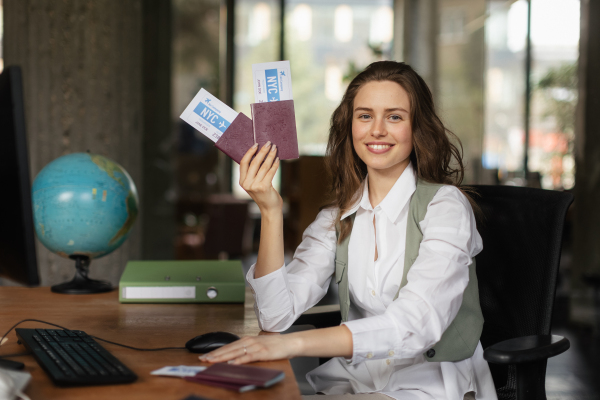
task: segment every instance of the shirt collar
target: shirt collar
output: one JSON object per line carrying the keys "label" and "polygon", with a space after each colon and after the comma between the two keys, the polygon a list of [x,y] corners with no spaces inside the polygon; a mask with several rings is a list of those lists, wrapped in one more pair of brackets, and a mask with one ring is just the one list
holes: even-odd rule
{"label": "shirt collar", "polygon": [[[409,163],[401,175],[386,196],[378,206],[382,209],[391,222],[395,222],[400,212],[410,199],[416,188],[416,177],[411,163]],[[341,220],[356,212],[360,206],[366,210],[372,210],[368,194],[368,175],[363,182],[362,187],[358,190],[363,192],[357,199],[353,206],[346,212],[342,215]]]}

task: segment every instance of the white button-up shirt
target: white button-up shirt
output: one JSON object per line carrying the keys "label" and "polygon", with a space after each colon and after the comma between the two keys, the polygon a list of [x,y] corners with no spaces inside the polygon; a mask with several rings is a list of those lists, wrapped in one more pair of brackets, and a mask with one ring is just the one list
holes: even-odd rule
{"label": "white button-up shirt", "polygon": [[[416,177],[410,163],[383,201],[375,207],[371,206],[368,194],[368,179],[363,185],[361,198],[342,218],[356,212],[349,245],[348,276],[351,303],[346,324],[353,335],[353,359],[334,358],[309,373],[307,379],[316,391],[330,394],[378,392],[396,398],[462,400],[465,393],[474,391],[478,400],[497,400],[491,375],[480,344],[471,358],[458,362],[427,362],[423,354],[436,344],[461,307],[463,293],[469,281],[468,266],[472,258],[483,249],[471,207],[466,197],[455,186],[442,186],[429,205],[425,218],[420,224],[423,234],[418,257],[407,275],[408,282],[395,301],[403,274],[407,219],[410,199],[416,188]],[[336,238],[334,223],[337,210],[327,209],[320,212],[316,219],[306,230],[292,262],[276,271],[254,280],[254,265],[246,276],[254,292],[256,312],[261,328],[267,331],[284,331],[305,311],[316,304],[325,294],[335,269],[334,265]],[[375,261],[375,246],[378,257]]]}

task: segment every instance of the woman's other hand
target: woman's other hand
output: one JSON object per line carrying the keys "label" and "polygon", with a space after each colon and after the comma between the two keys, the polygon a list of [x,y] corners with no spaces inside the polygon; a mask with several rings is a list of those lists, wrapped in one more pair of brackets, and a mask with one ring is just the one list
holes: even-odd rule
{"label": "woman's other hand", "polygon": [[199,357],[200,361],[213,363],[226,362],[234,364],[242,364],[259,361],[264,361],[286,359],[292,358],[298,356],[300,351],[300,344],[299,340],[291,335],[270,334],[251,337],[245,337]]}
{"label": "woman's other hand", "polygon": [[261,212],[272,211],[274,210],[281,211],[282,207],[282,198],[272,185],[272,181],[280,162],[278,157],[276,157],[277,151],[276,145],[271,145],[271,142],[267,142],[259,151],[257,144],[250,148],[240,162],[240,186],[247,192],[260,208]]}
{"label": "woman's other hand", "polygon": [[213,363],[222,362],[229,362],[235,364],[241,364],[258,361],[288,359],[300,356],[317,357],[344,357],[351,360],[353,352],[352,332],[344,325],[334,327],[321,329],[316,329],[286,334],[275,334],[263,333],[253,337],[246,337],[199,357],[200,361]]}

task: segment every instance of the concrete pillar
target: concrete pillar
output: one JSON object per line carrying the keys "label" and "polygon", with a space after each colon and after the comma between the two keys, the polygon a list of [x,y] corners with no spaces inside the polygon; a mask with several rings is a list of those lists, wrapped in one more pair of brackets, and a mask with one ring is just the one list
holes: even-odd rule
{"label": "concrete pillar", "polygon": [[144,190],[141,200],[144,210],[140,221],[143,231],[142,258],[150,260],[173,259],[175,231],[174,205],[169,194],[174,185],[173,138],[171,112],[171,72],[172,56],[171,49],[172,5],[170,0],[143,0],[143,127],[143,183]]}
{"label": "concrete pillar", "polygon": [[[142,0],[102,0],[90,1],[68,0],[4,0],[4,51],[5,65],[20,65],[23,70],[26,118],[32,179],[48,163],[58,157],[69,153],[89,151],[109,157],[123,166],[133,178],[143,199],[144,196],[142,172]],[[117,283],[126,261],[141,257],[142,230],[138,219],[129,238],[120,249],[105,257],[91,263],[91,276]],[[38,242],[38,263],[43,285],[51,285],[71,279],[74,273],[74,262],[51,253]]]}
{"label": "concrete pillar", "polygon": [[[395,50],[401,48],[403,55],[403,60],[414,68],[426,82],[435,97],[437,92],[437,47],[439,18],[438,15],[438,0],[402,0],[403,9],[401,14],[396,6],[396,16],[403,15],[402,48],[397,44]],[[394,32],[397,33],[398,29]]]}

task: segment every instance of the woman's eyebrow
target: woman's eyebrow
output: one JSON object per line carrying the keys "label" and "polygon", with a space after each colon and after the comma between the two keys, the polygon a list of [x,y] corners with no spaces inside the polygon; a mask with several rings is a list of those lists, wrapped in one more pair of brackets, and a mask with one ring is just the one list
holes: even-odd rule
{"label": "woman's eyebrow", "polygon": [[402,112],[408,113],[408,111],[401,107],[398,107],[394,108],[389,108],[385,109],[385,112],[397,111],[401,111]]}
{"label": "woman's eyebrow", "polygon": [[[399,111],[407,113],[409,112],[403,108],[399,107],[394,107],[396,108],[388,108],[384,110],[385,112],[398,111]],[[357,111],[365,111],[372,112],[373,110],[373,109],[366,107],[358,107],[354,109],[355,113]]]}

